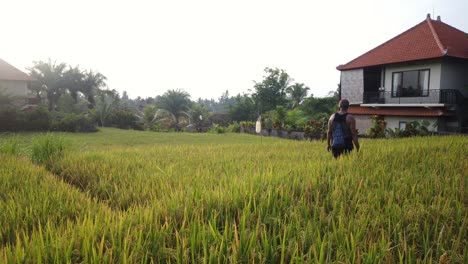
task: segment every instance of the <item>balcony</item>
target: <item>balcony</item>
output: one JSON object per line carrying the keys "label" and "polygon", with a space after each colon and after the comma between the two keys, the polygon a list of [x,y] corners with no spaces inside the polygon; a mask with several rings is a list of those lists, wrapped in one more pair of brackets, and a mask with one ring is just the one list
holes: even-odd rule
{"label": "balcony", "polygon": [[363,95],[363,103],[366,104],[447,104],[451,105],[458,104],[463,100],[463,96],[458,90],[454,89],[441,89],[437,90],[432,90],[419,92],[415,92],[411,94],[407,93],[403,95],[401,95],[396,92],[383,91],[375,92],[365,92]]}

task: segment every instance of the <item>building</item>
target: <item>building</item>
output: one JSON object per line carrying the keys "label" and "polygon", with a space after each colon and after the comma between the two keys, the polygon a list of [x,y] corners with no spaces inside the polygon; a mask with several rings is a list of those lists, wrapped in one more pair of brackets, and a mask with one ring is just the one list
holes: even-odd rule
{"label": "building", "polygon": [[361,135],[369,129],[372,115],[380,115],[387,123],[387,128],[399,128],[404,129],[408,122],[426,120],[432,124],[431,129],[438,132],[455,132],[466,131],[468,123],[468,34],[441,21],[440,17],[433,21],[428,13],[426,19],[420,23],[386,42],[345,64],[337,67],[341,72],[341,92],[340,97],[348,99],[350,103],[349,113],[355,115],[357,128]]}
{"label": "building", "polygon": [[31,93],[28,88],[28,86],[34,79],[25,73],[19,70],[5,61],[0,58],[0,93],[2,93],[12,97],[15,101],[15,104],[22,108],[26,108],[37,103],[34,96]]}

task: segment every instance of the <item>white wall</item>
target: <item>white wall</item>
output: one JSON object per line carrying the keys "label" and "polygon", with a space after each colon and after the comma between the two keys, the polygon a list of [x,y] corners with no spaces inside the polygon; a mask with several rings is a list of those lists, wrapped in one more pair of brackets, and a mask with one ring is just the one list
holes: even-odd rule
{"label": "white wall", "polygon": [[353,115],[356,121],[356,129],[358,130],[358,134],[360,135],[364,135],[370,128],[372,123],[371,120],[372,115]]}
{"label": "white wall", "polygon": [[430,69],[429,89],[434,90],[441,89],[441,61],[432,61],[430,62],[407,63],[388,65],[385,69],[385,92],[392,92],[392,74],[395,72],[408,71],[415,70]]}
{"label": "white wall", "polygon": [[468,61],[456,60],[447,60],[442,62],[442,72],[441,89],[457,89],[466,97],[468,97]]}
{"label": "white wall", "polygon": [[434,128],[433,124],[437,124],[438,119],[437,117],[416,117],[396,116],[385,116],[384,118],[387,123],[386,128],[393,128],[391,129],[399,128],[399,124],[400,122],[404,122],[409,123],[409,122],[418,121],[420,122],[424,120],[429,121],[431,125],[428,127],[430,131],[432,131],[436,132],[437,130],[437,125]]}
{"label": "white wall", "polygon": [[392,98],[391,94],[392,88],[392,77],[394,72],[429,69],[430,70],[429,81],[429,90],[436,90],[441,89],[441,64],[440,60],[434,60],[427,62],[421,62],[403,63],[391,65],[386,66],[385,71],[385,77],[384,86],[386,94],[385,95],[385,103],[439,103],[439,93],[435,92],[429,92],[429,95],[424,97],[402,97]]}
{"label": "white wall", "polygon": [[26,81],[18,81],[4,80],[0,80],[0,90],[2,90],[2,92],[6,92],[8,95],[12,96],[27,97],[28,94],[27,83]]}

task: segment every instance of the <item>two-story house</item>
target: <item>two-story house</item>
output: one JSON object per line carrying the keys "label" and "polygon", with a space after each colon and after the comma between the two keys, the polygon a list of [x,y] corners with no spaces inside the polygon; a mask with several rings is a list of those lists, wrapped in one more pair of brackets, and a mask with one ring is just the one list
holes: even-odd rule
{"label": "two-story house", "polygon": [[35,98],[31,93],[28,88],[29,84],[35,80],[25,73],[16,68],[0,58],[0,92],[10,96],[15,99],[15,103],[18,107],[22,107],[24,109],[29,107],[29,106],[37,104],[37,100]]}
{"label": "two-story house", "polygon": [[340,97],[348,99],[350,103],[349,113],[355,115],[357,128],[360,134],[365,133],[371,125],[371,119],[372,115],[378,115],[385,119],[389,128],[399,128],[404,129],[408,122],[426,120],[433,124],[430,128],[435,131],[463,131],[468,125],[468,34],[441,21],[440,17],[433,21],[428,13],[426,19],[420,23],[386,42],[345,64],[337,67],[341,72],[341,92]]}

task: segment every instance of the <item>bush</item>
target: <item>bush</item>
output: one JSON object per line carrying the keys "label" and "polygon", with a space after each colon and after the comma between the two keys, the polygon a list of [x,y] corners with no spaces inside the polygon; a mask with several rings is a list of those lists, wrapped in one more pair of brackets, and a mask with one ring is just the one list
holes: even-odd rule
{"label": "bush", "polygon": [[386,131],[389,137],[394,138],[408,137],[415,136],[426,136],[434,134],[429,130],[430,123],[427,121],[414,121],[407,124],[405,129],[401,130],[403,129],[395,128],[394,130],[390,128],[386,129]]}
{"label": "bush", "polygon": [[19,115],[20,117],[20,112],[19,112],[14,109],[7,109],[0,112],[0,131],[19,131],[20,129],[20,120]]}
{"label": "bush", "polygon": [[[298,127],[297,126],[296,122],[305,117],[304,113],[300,110],[299,109],[295,109],[288,112],[287,113],[286,119],[286,123],[288,126],[290,128],[294,130]],[[307,121],[306,119],[304,124],[303,122],[303,126],[304,125],[308,122]]]}
{"label": "bush", "polygon": [[136,128],[137,118],[134,112],[133,112],[129,109],[115,109],[112,113],[109,119],[109,121],[110,125],[115,126],[118,128],[125,129]]}
{"label": "bush", "polygon": [[208,133],[217,134],[222,134],[226,132],[226,129],[223,127],[216,124],[214,124],[210,130],[209,129]]}
{"label": "bush", "polygon": [[385,137],[385,133],[386,121],[381,117],[377,115],[374,115],[372,118],[372,123],[370,129],[365,134],[371,138],[383,138]]}
{"label": "bush", "polygon": [[69,113],[62,116],[56,116],[55,120],[52,122],[51,129],[55,131],[72,132],[96,132],[97,128],[91,118],[83,114],[77,114]]}
{"label": "bush", "polygon": [[235,122],[231,124],[226,128],[226,130],[227,132],[232,133],[240,133],[240,129],[241,127],[239,123]]}
{"label": "bush", "polygon": [[23,122],[22,129],[20,130],[31,131],[45,131],[49,130],[51,121],[51,117],[48,111],[46,106],[43,105],[36,108],[30,111],[27,111],[23,113]]}
{"label": "bush", "polygon": [[45,165],[47,169],[50,169],[53,161],[61,157],[65,149],[66,143],[63,137],[48,133],[43,135],[38,136],[33,140],[31,156],[31,161],[36,164],[41,165]]}

